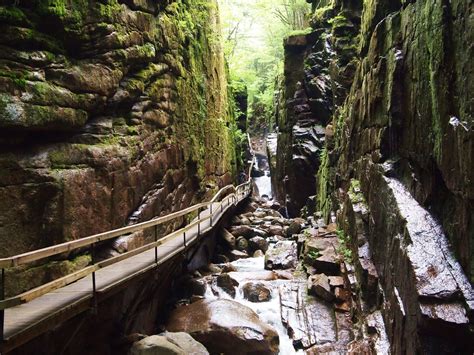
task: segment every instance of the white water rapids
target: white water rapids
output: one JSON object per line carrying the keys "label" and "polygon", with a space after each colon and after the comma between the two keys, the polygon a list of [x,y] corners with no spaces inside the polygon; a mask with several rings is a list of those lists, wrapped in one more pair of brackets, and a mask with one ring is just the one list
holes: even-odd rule
{"label": "white water rapids", "polygon": [[[280,341],[280,355],[304,354],[303,350],[296,351],[293,346],[292,341],[288,335],[287,330],[284,326],[281,320],[279,289],[278,285],[287,281],[285,280],[274,280],[270,281],[258,280],[252,280],[252,273],[264,272],[264,257],[241,259],[230,263],[237,269],[237,273],[242,274],[248,273],[250,276],[240,283],[236,293],[235,301],[240,303],[250,308],[257,313],[261,320],[274,328],[278,333]],[[258,282],[263,284],[271,290],[271,300],[267,302],[251,302],[245,299],[243,295],[242,286],[247,282]],[[210,287],[208,287],[204,298],[209,299],[233,299],[230,295],[224,291],[218,288],[219,295],[214,295]]]}

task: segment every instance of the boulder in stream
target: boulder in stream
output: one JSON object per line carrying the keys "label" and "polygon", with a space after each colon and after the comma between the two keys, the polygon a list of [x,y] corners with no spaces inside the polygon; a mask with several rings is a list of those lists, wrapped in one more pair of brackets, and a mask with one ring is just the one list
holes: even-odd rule
{"label": "boulder in stream", "polygon": [[308,277],[308,289],[309,293],[317,296],[324,300],[330,302],[334,300],[335,296],[331,291],[328,277],[324,274],[318,274]]}
{"label": "boulder in stream", "polygon": [[265,238],[257,236],[250,239],[249,238],[248,245],[252,251],[261,250],[264,254],[268,249],[269,245],[268,241]]}
{"label": "boulder in stream", "polygon": [[220,235],[226,246],[231,249],[235,249],[236,245],[236,237],[227,230],[228,229],[222,228],[220,231]]}
{"label": "boulder in stream", "polygon": [[216,281],[217,286],[219,287],[229,294],[234,298],[236,293],[235,288],[235,287],[239,285],[239,283],[232,278],[231,278],[229,274],[225,273],[222,274],[217,276]]}
{"label": "boulder in stream", "polygon": [[297,218],[290,224],[287,230],[287,237],[290,238],[295,234],[297,234],[301,232],[302,228],[301,224],[305,222],[305,221],[299,218]]}
{"label": "boulder in stream", "polygon": [[278,225],[271,225],[268,229],[268,233],[271,235],[275,235],[284,236],[284,230],[282,226]]}
{"label": "boulder in stream", "polygon": [[245,216],[241,216],[240,219],[241,223],[239,224],[244,225],[248,226],[251,225],[251,221]]}
{"label": "boulder in stream", "polygon": [[245,251],[248,249],[249,245],[249,243],[245,237],[244,237],[241,236],[236,239],[236,246],[237,250],[244,251]]}
{"label": "boulder in stream", "polygon": [[258,282],[257,283],[251,282],[247,282],[242,288],[244,298],[252,302],[268,302],[271,298],[271,290],[262,283]]}
{"label": "boulder in stream", "polygon": [[162,334],[150,336],[134,343],[128,354],[131,355],[186,355],[190,354],[197,355],[207,355],[209,354],[206,348],[200,343],[195,340],[189,334],[181,332],[177,333],[166,332]]}
{"label": "boulder in stream", "polygon": [[253,253],[253,257],[255,258],[262,257],[264,256],[264,252],[261,250],[257,250]]}
{"label": "boulder in stream", "polygon": [[251,238],[253,235],[253,229],[251,226],[247,225],[240,225],[238,226],[233,226],[230,228],[230,232],[233,236],[237,238],[241,236],[248,238]]}
{"label": "boulder in stream", "polygon": [[295,268],[297,261],[297,247],[296,242],[290,241],[280,241],[275,244],[275,246],[267,251],[265,255],[265,268],[270,270],[277,269],[282,269]]}
{"label": "boulder in stream", "polygon": [[229,252],[229,256],[232,261],[238,260],[244,258],[248,258],[248,254],[246,252],[237,250],[233,250]]}
{"label": "boulder in stream", "polygon": [[256,313],[249,308],[235,301],[222,299],[218,300],[202,300],[189,305],[177,308],[171,315],[167,325],[167,330],[175,332],[185,332],[190,334],[207,348],[210,353],[241,354],[257,353],[262,354],[276,354],[279,350],[279,338],[277,332],[270,326],[261,321]]}

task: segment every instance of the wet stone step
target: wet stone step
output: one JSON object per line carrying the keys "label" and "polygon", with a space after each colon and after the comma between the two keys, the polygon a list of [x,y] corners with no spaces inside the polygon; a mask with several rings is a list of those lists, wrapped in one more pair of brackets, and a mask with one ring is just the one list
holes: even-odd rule
{"label": "wet stone step", "polygon": [[293,281],[280,285],[279,290],[282,321],[286,327],[296,349],[307,349],[317,344],[334,343],[337,341],[337,329],[334,309],[332,305],[307,295],[307,286],[305,281]]}

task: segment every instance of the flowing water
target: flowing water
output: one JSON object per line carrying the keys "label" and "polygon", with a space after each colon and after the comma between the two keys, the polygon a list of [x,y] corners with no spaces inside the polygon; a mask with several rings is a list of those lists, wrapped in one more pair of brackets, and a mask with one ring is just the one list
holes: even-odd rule
{"label": "flowing water", "polygon": [[[229,274],[239,280],[239,285],[234,300],[250,308],[257,313],[261,320],[274,328],[278,333],[280,341],[280,355],[304,354],[303,350],[296,351],[284,325],[281,320],[279,286],[287,280],[272,280],[268,281],[257,279],[252,279],[252,276],[261,274],[266,271],[264,268],[264,257],[257,257],[237,260],[231,263],[237,271]],[[248,282],[258,282],[263,284],[271,290],[271,299],[267,302],[251,302],[245,299],[243,293],[242,286]],[[208,286],[205,297],[209,299],[216,299],[221,298],[232,299],[231,295],[218,288],[218,295],[214,295]]]}
{"label": "flowing water", "polygon": [[268,170],[264,170],[265,175],[258,177],[254,177],[253,179],[258,188],[259,196],[263,197],[267,196],[268,200],[273,198],[270,171]]}
{"label": "flowing water", "polygon": [[271,180],[271,176],[267,153],[266,138],[261,137],[259,138],[254,138],[252,146],[255,152],[256,160],[257,164],[256,165],[255,170],[259,172],[258,176],[254,176],[253,179],[257,187],[258,191],[260,197],[263,197],[269,200],[273,199],[272,185]]}

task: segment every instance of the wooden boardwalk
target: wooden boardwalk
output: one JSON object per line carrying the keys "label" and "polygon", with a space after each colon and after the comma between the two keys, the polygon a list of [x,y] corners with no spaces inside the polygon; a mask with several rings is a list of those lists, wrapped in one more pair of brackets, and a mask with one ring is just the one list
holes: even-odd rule
{"label": "wooden boardwalk", "polygon": [[224,198],[219,202],[212,202],[198,215],[201,217],[195,219],[185,227],[162,238],[163,242],[143,252],[99,269],[78,280],[67,285],[50,291],[25,303],[9,308],[4,307],[4,339],[1,353],[7,352],[21,345],[60,323],[80,313],[91,309],[91,305],[96,301],[102,301],[106,294],[151,270],[184,251],[198,240],[200,236],[212,230],[217,224],[226,211],[242,202],[250,193],[250,184],[240,191],[232,187],[237,192]]}

